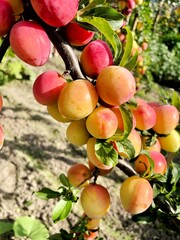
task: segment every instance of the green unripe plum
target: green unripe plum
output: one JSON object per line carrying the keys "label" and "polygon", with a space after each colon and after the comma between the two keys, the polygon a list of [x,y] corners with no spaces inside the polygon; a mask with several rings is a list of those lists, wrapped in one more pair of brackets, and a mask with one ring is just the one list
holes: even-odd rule
{"label": "green unripe plum", "polygon": [[97,219],[101,218],[106,215],[106,214],[110,207],[110,196],[106,188],[101,185],[91,183],[84,188],[81,194],[80,201],[81,199],[81,204],[84,211],[87,216],[92,219]]}
{"label": "green unripe plum", "polygon": [[70,143],[75,145],[80,146],[87,144],[88,139],[89,141],[90,135],[88,131],[87,132],[86,123],[86,119],[79,119],[81,120],[72,121],[67,128],[66,133],[67,139]]}
{"label": "green unripe plum", "polygon": [[71,166],[68,170],[67,175],[68,179],[73,186],[78,187],[84,187],[89,184],[89,179],[91,176],[91,172],[90,170],[86,165],[78,163],[79,164],[75,164]]}
{"label": "green unripe plum", "polygon": [[74,18],[77,12],[78,8],[78,0],[32,0],[31,1],[32,6],[37,14],[43,21],[52,26],[57,27],[65,26],[67,24]]}
{"label": "green unripe plum", "polygon": [[180,148],[180,136],[178,132],[178,131],[174,130],[176,129],[172,130],[169,134],[169,135],[162,137],[158,137],[158,139],[160,143],[162,149],[168,152],[177,152]]}
{"label": "green unripe plum", "polygon": [[20,21],[16,23],[15,23],[12,28],[10,32],[10,43],[11,47],[16,55],[18,57],[23,61],[30,65],[35,66],[41,66],[45,64],[49,57],[51,50],[51,44],[49,39],[48,36],[44,30],[38,23],[31,21]]}
{"label": "green unripe plum", "polygon": [[59,110],[63,116],[69,119],[74,120],[79,120],[84,118],[88,116],[95,108],[97,104],[98,100],[98,95],[95,88],[92,83],[91,83],[87,80],[83,79],[79,79],[66,84],[66,85],[62,90],[58,100],[58,106]]}
{"label": "green unripe plum", "polygon": [[101,40],[94,40],[86,45],[81,54],[80,58],[80,62],[83,70],[86,75],[92,78],[93,78],[97,77],[102,70],[106,67],[113,64],[113,55],[110,48],[106,42]]}
{"label": "green unripe plum", "polygon": [[92,136],[98,139],[106,139],[111,137],[112,136],[113,136],[117,129],[118,125],[118,121],[116,116],[110,109],[105,107],[99,106],[87,117],[86,123],[87,129]]}
{"label": "green unripe plum", "polygon": [[125,68],[124,67],[116,66],[108,66],[101,71],[97,78],[96,85],[97,92],[100,97],[104,102],[113,106],[118,106],[128,101],[134,96],[136,89],[136,85],[135,80],[131,72]]}
{"label": "green unripe plum", "polygon": [[149,208],[152,203],[153,199],[153,190],[149,182],[145,179],[138,176],[132,176],[128,178],[122,183],[120,190],[120,198],[123,206],[126,211],[132,214],[137,214],[141,213],[145,211]]}

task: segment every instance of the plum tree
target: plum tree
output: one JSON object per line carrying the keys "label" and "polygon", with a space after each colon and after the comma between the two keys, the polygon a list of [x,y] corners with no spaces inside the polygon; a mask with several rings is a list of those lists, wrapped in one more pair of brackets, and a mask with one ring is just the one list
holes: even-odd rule
{"label": "plum tree", "polygon": [[12,28],[10,32],[10,43],[11,47],[17,56],[23,61],[33,66],[41,66],[45,64],[49,57],[51,49],[51,46],[50,41],[46,33],[42,27],[36,22],[30,21],[20,21],[16,23],[15,23]]}
{"label": "plum tree", "polygon": [[57,71],[49,70],[39,75],[34,82],[33,87],[33,94],[38,103],[42,104],[43,105],[52,105],[56,103],[59,97],[61,91],[67,82]]}
{"label": "plum tree", "polygon": [[[111,2],[109,6],[109,1],[45,0],[36,1],[32,0],[0,0],[0,36],[4,36],[0,48],[0,62],[8,47],[11,46],[16,56],[26,63],[36,67],[44,65],[50,57],[51,45],[55,47],[65,64],[65,71],[61,74],[51,69],[40,74],[33,83],[32,90],[35,100],[40,104],[45,105],[50,116],[61,123],[65,123],[67,141],[76,148],[81,147],[88,153],[83,163],[76,162],[67,170],[67,177],[64,173],[59,174],[60,187],[55,191],[48,188],[44,188],[36,193],[41,199],[58,198],[58,202],[52,213],[53,222],[64,220],[69,214],[74,204],[79,201],[82,207],[84,214],[72,228],[69,233],[62,229],[57,235],[63,239],[94,239],[98,236],[100,219],[105,216],[110,207],[110,194],[107,188],[97,183],[100,177],[111,173],[116,166],[127,175],[127,179],[122,182],[120,193],[121,202],[124,209],[133,215],[134,220],[158,219],[159,218],[168,219],[168,225],[173,215],[172,225],[178,226],[177,221],[179,212],[175,210],[178,201],[176,196],[179,177],[178,163],[173,163],[172,158],[180,147],[180,139],[178,130],[179,118],[179,98],[175,94],[171,99],[173,105],[163,105],[158,102],[149,102],[139,98],[139,85],[136,84],[134,68],[136,64],[140,74],[146,73],[143,63],[142,51],[146,49],[147,44],[139,44],[134,37],[135,32],[130,31],[136,26],[127,27],[128,22],[140,22],[142,28],[142,22],[136,19],[138,9],[137,4],[141,4],[141,1],[128,0],[120,2],[116,9],[112,7],[118,3]],[[0,125],[0,149],[4,141],[4,131]],[[131,19],[129,15],[135,7],[135,21]],[[2,100],[0,96],[0,111],[2,108]],[[124,20],[121,13],[128,17]],[[74,48],[79,50],[77,54],[73,50]]]}

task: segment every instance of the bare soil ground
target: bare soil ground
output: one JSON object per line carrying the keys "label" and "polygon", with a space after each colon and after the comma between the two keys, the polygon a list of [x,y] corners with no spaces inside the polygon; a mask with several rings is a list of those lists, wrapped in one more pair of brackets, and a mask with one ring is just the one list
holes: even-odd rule
{"label": "bare soil ground", "polygon": [[[43,187],[49,187],[55,190],[59,186],[58,177],[60,173],[66,173],[67,169],[73,164],[77,162],[87,162],[85,147],[77,148],[67,142],[65,134],[67,125],[55,121],[48,115],[46,107],[39,105],[34,99],[32,93],[32,81],[14,81],[7,84],[0,89],[4,99],[4,105],[2,113],[0,113],[0,120],[5,132],[5,140],[4,145],[0,153],[0,220],[13,220],[20,216],[32,216],[41,220],[47,227],[51,234],[58,233],[59,229],[63,228],[67,230],[74,225],[83,212],[80,205],[77,203],[74,208],[72,213],[67,220],[54,224],[51,219],[51,212],[56,203],[54,200],[46,201],[40,200],[32,193],[39,190]],[[109,213],[102,220],[100,226],[100,232],[99,236],[109,240],[151,240],[155,239],[178,240],[177,236],[158,228],[158,224],[142,225],[136,224],[131,220],[131,216],[124,211],[121,205],[119,197],[119,191],[122,180],[127,177],[116,168],[110,174],[105,177],[99,177],[97,181],[107,187],[111,196],[111,207]],[[0,237],[1,240],[12,239],[12,237]],[[43,67],[36,73],[43,72]],[[52,68],[51,63],[46,68]]]}

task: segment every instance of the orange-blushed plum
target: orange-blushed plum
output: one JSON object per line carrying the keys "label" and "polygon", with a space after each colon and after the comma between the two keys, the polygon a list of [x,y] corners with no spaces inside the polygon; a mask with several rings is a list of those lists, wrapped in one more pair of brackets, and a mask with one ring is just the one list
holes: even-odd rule
{"label": "orange-blushed plum", "polygon": [[150,140],[148,136],[143,136],[141,137],[142,143],[142,147],[144,150],[155,151],[160,152],[161,150],[161,146],[159,141],[157,137],[153,142],[149,144],[149,142]]}
{"label": "orange-blushed plum", "polygon": [[80,57],[80,62],[83,70],[86,75],[92,78],[96,78],[103,69],[108,66],[113,64],[113,55],[110,48],[106,42],[102,40],[94,40],[87,44],[83,50]]}
{"label": "orange-blushed plum", "polygon": [[10,43],[11,47],[16,55],[18,57],[23,61],[30,65],[35,66],[40,66],[44,65],[47,61],[49,57],[51,50],[51,44],[49,39],[48,36],[45,31],[38,23],[31,21],[19,21],[14,24],[10,32]]}
{"label": "orange-blushed plum", "polygon": [[91,172],[89,168],[85,165],[80,163],[78,163],[73,165],[68,169],[67,174],[68,179],[73,186],[78,187],[82,187],[86,186],[89,182],[90,176],[91,178]]}
{"label": "orange-blushed plum", "polygon": [[118,106],[130,100],[134,95],[136,91],[136,85],[135,80],[131,72],[125,68],[124,67],[116,66],[112,65],[114,66],[109,66],[103,69],[100,73],[97,78],[96,85],[97,92],[100,97],[104,102],[113,106]]}
{"label": "orange-blushed plum", "polygon": [[96,138],[91,137],[88,141],[87,144],[87,156],[89,161],[95,166],[100,169],[107,170],[112,169],[113,166],[111,165],[109,166],[102,163],[97,157],[95,153],[95,150]]}
{"label": "orange-blushed plum", "polygon": [[98,228],[95,232],[95,230],[91,231],[89,229],[88,233],[84,233],[84,239],[87,240],[94,240],[98,235]]}
{"label": "orange-blushed plum", "polygon": [[154,108],[149,105],[144,101],[140,100],[142,99],[137,99],[137,108],[133,109],[132,108],[132,112],[136,120],[136,128],[138,128],[140,130],[148,130],[152,128],[155,125],[156,121],[156,113],[154,109]]}
{"label": "orange-blushed plum", "polygon": [[67,82],[66,81],[57,71],[52,70],[48,70],[39,75],[34,82],[33,87],[33,94],[37,102],[43,105],[53,105],[57,102],[61,91]]}
{"label": "orange-blushed plum", "polygon": [[160,137],[159,135],[158,139],[160,143],[162,149],[168,152],[177,152],[180,148],[180,135],[178,131],[174,129],[175,130],[173,130],[166,136]]}
{"label": "orange-blushed plum", "polygon": [[96,90],[92,83],[91,84],[88,80],[82,79],[78,79],[76,80],[71,82],[67,84],[66,85],[62,90],[58,100],[58,108],[61,113],[63,116],[72,120],[79,120],[84,118],[88,116],[95,108],[97,104],[98,100],[98,95]]}
{"label": "orange-blushed plum", "polygon": [[52,26],[57,27],[65,26],[67,24],[74,18],[77,12],[78,8],[78,0],[41,0],[35,1],[37,0],[31,0],[31,2],[32,6],[37,14],[43,21]]}
{"label": "orange-blushed plum", "polygon": [[107,175],[108,174],[112,171],[113,167],[109,169],[101,169],[96,167],[92,162],[88,160],[88,164],[91,171],[92,172],[94,172],[96,170],[98,175],[103,176]]}
{"label": "orange-blushed plum", "polygon": [[145,179],[138,176],[130,176],[132,177],[128,177],[122,184],[120,190],[120,198],[123,206],[126,211],[132,214],[137,214],[141,213],[145,211],[149,208],[152,203],[153,199],[153,190],[148,180]]}
{"label": "orange-blushed plum", "polygon": [[77,146],[81,146],[86,144],[90,137],[90,135],[86,127],[86,119],[79,119],[81,120],[76,120],[71,122],[68,126],[66,130],[66,133],[67,139],[70,143],[75,145]]}
{"label": "orange-blushed plum", "polygon": [[98,106],[100,107],[95,108],[91,114],[87,117],[86,124],[87,129],[92,136],[99,139],[106,139],[112,137],[116,131],[118,126],[118,121],[116,116],[113,111],[112,111],[108,108],[102,106]]}
{"label": "orange-blushed plum", "polygon": [[15,18],[13,14],[13,9],[10,3],[6,0],[0,0],[0,37],[2,37],[6,35],[9,31],[15,21]]}
{"label": "orange-blushed plum", "polygon": [[[166,173],[167,167],[167,163],[166,159],[162,153],[155,151],[148,151],[150,156],[154,163],[154,166],[153,173],[158,174],[162,174],[162,175]],[[140,154],[136,160],[134,164],[135,168],[136,171],[140,174],[142,174],[146,172],[146,170],[148,174],[150,171],[150,161],[147,155],[144,154]]]}
{"label": "orange-blushed plum", "polygon": [[2,126],[0,124],[0,150],[2,148],[4,141],[4,132]]}
{"label": "orange-blushed plum", "polygon": [[0,112],[2,110],[3,106],[3,98],[1,94],[0,96]]}
{"label": "orange-blushed plum", "polygon": [[99,184],[90,183],[89,185],[85,186],[85,187],[81,193],[80,199],[81,203],[81,205],[86,215],[90,218],[94,219],[101,218],[106,215],[110,207],[110,196],[108,190],[103,186]]}
{"label": "orange-blushed plum", "polygon": [[71,22],[65,26],[63,32],[64,30],[66,38],[70,45],[75,46],[83,46],[89,43],[92,39],[94,35],[94,32],[88,30],[80,26],[78,23],[74,22]]}
{"label": "orange-blushed plum", "polygon": [[51,105],[47,106],[47,110],[50,116],[54,119],[59,122],[66,123],[72,122],[71,121],[71,120],[62,116],[63,115],[59,112],[58,105],[56,102],[54,105]]}
{"label": "orange-blushed plum", "polygon": [[153,125],[153,129],[156,133],[163,134],[168,134],[173,130],[175,129],[179,122],[179,113],[176,107],[171,105],[161,105],[161,106],[154,108],[156,113],[156,122],[154,126]]}

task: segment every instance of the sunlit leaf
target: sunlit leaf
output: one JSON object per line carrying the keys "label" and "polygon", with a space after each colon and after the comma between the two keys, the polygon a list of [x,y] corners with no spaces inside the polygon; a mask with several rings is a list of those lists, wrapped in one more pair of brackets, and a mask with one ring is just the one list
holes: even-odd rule
{"label": "sunlit leaf", "polygon": [[67,187],[71,187],[72,186],[69,181],[69,180],[66,175],[62,173],[63,174],[60,174],[59,178],[61,183],[65,186]]}
{"label": "sunlit leaf", "polygon": [[99,140],[97,138],[95,145],[95,153],[97,157],[103,164],[108,166],[113,167],[118,163],[118,154],[116,150],[114,149],[112,144],[108,142]]}
{"label": "sunlit leaf", "polygon": [[138,59],[138,51],[135,52],[135,53],[128,61],[125,65],[124,67],[128,69],[130,71],[134,69],[137,63]]}
{"label": "sunlit leaf", "polygon": [[135,154],[135,150],[134,147],[129,139],[125,139],[121,141],[116,141],[115,144],[118,152],[120,156],[122,156],[127,159],[131,159],[134,158]]}
{"label": "sunlit leaf", "polygon": [[49,233],[45,226],[37,219],[31,218],[33,217],[24,216],[22,217],[17,218],[13,225],[13,229],[16,237],[22,237],[24,236],[29,238],[33,240],[44,240],[48,239],[49,235]]}
{"label": "sunlit leaf", "polygon": [[125,66],[127,63],[131,54],[133,45],[133,36],[131,30],[127,27],[125,27],[122,29],[126,31],[126,41],[122,57],[119,65],[121,66]]}
{"label": "sunlit leaf", "polygon": [[71,211],[72,207],[72,201],[67,201],[63,199],[61,199],[56,205],[54,209],[53,208],[52,217],[53,221],[56,222],[63,220],[68,216]]}

